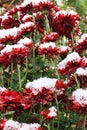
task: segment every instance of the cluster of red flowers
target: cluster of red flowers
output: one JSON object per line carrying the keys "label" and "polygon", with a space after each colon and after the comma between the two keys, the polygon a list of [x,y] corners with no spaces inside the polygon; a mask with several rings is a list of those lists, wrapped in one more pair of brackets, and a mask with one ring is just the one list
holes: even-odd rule
{"label": "cluster of red flowers", "polygon": [[21,64],[22,66],[25,62],[26,55],[27,56],[29,56],[30,52],[28,48],[29,47],[27,47],[22,44],[18,44],[20,45],[8,45],[3,49],[1,50],[0,59],[0,64],[7,66],[11,64],[12,62],[13,64],[14,65]]}
{"label": "cluster of red flowers", "polygon": [[22,92],[22,103],[25,104],[24,107],[24,109],[27,109],[31,107],[32,105],[32,104],[36,103],[41,104],[50,104],[53,100],[54,98],[55,100],[55,94],[58,94],[56,95],[59,100],[63,100],[62,99],[63,96],[64,98],[66,85],[66,84],[62,82],[64,81],[60,81],[58,80],[57,82],[57,79],[55,79],[43,77],[44,78],[40,78],[31,82],[27,83],[25,88]]}
{"label": "cluster of red flowers", "polygon": [[22,106],[20,96],[18,93],[12,90],[7,89],[3,88],[0,87],[0,111],[6,112],[7,111],[12,111],[19,112],[21,110]]}
{"label": "cluster of red flowers", "polygon": [[[30,110],[34,104],[39,105],[49,106],[53,106],[42,111],[36,112],[42,115],[44,119],[49,121],[57,117],[57,110],[55,106],[56,100],[65,103],[67,102],[67,109],[71,110],[80,111],[81,113],[85,113],[87,109],[87,90],[82,88],[76,89],[68,99],[66,90],[71,90],[68,92],[72,92],[71,86],[76,86],[79,81],[79,87],[87,87],[87,58],[82,56],[82,52],[87,49],[87,34],[83,34],[81,37],[81,32],[79,26],[80,17],[75,11],[71,10],[60,10],[54,3],[47,0],[24,0],[21,5],[16,6],[8,11],[4,16],[0,17],[0,23],[1,27],[0,32],[0,63],[1,67],[4,66],[8,74],[11,70],[10,66],[12,62],[13,68],[18,66],[15,66],[19,64],[23,67],[27,66],[23,70],[23,74],[26,73],[25,76],[27,82],[29,76],[34,68],[34,63],[38,62],[39,56],[41,61],[45,62],[43,55],[46,55],[47,60],[46,62],[49,68],[51,68],[50,62],[55,59],[55,62],[53,65],[55,71],[54,73],[56,77],[58,71],[58,78],[53,78],[54,75],[50,75],[50,78],[45,77],[45,71],[43,74],[43,69],[39,78],[35,80],[31,74],[33,82],[30,80],[20,92],[20,94],[14,90],[6,89],[0,86],[0,111],[5,112],[14,111],[15,115],[21,111]],[[16,121],[2,119],[0,122],[0,130],[42,130],[41,126],[37,123],[30,124],[20,123]],[[24,86],[25,81],[20,79],[19,80]],[[74,42],[80,37],[80,38],[75,44]],[[28,64],[28,60],[30,60],[31,64]],[[4,76],[4,72],[0,75],[0,76]],[[33,74],[34,75],[37,67],[37,65]],[[23,77],[25,75],[21,75],[19,78]],[[48,56],[49,57],[53,60],[49,60]],[[58,63],[57,67],[54,64]],[[16,68],[13,72],[16,73]],[[11,45],[5,45],[9,43]],[[31,67],[29,71],[29,67]]]}
{"label": "cluster of red flowers", "polygon": [[19,27],[15,27],[7,29],[1,29],[0,32],[0,43],[3,43],[8,41],[12,41],[14,43],[18,41],[22,36],[24,34],[27,32],[29,32],[33,30],[34,30],[35,26],[36,25],[32,22],[27,22],[23,24],[22,23]]}
{"label": "cluster of red flowers", "polygon": [[41,114],[46,120],[50,120],[56,117],[57,115],[57,110],[54,106],[52,107],[51,107],[48,109],[43,110],[41,113]]}
{"label": "cluster of red flowers", "polygon": [[87,67],[85,68],[81,68],[81,67],[77,69],[75,73],[77,77],[78,81],[79,80],[82,87],[87,87]]}
{"label": "cluster of red flowers", "polygon": [[51,60],[54,60],[56,54],[57,56],[58,52],[57,49],[58,51],[56,44],[53,42],[47,42],[49,43],[44,43],[39,45],[39,47],[37,44],[36,49],[37,51],[38,49],[38,54],[40,55],[44,55],[44,54],[49,56],[53,59]]}
{"label": "cluster of red flowers", "polygon": [[12,120],[9,120],[4,119],[0,120],[0,130],[43,130],[43,128],[39,125],[41,124],[35,123],[28,124],[24,123],[20,123],[16,121]]}
{"label": "cluster of red flowers", "polygon": [[81,37],[81,40],[80,38],[76,44],[75,48],[78,53],[80,53],[87,49],[87,34],[83,34]]}
{"label": "cluster of red flowers", "polygon": [[69,98],[69,103],[70,103],[67,107],[67,109],[73,110],[77,111],[76,110],[82,113],[86,113],[87,109],[87,89],[80,89],[82,88],[75,90]]}
{"label": "cluster of red flowers", "polygon": [[67,74],[71,74],[71,72],[73,72],[76,68],[80,67],[81,59],[82,59],[79,55],[78,53],[74,52],[69,54],[68,53],[67,57],[58,64],[58,68],[57,68],[59,73],[63,74],[61,75]]}
{"label": "cluster of red flowers", "polygon": [[[61,10],[57,12],[53,15],[53,19],[52,16],[53,12],[52,14],[50,13],[51,16],[50,15],[49,18],[51,17],[50,21],[50,24],[53,30],[53,31],[57,32],[60,36],[66,36],[68,38],[72,38],[72,32],[75,31],[79,30],[78,23],[80,20],[80,19],[79,15],[75,12],[71,10],[69,11],[70,10],[64,11],[65,10]],[[78,34],[79,36],[80,31]]]}

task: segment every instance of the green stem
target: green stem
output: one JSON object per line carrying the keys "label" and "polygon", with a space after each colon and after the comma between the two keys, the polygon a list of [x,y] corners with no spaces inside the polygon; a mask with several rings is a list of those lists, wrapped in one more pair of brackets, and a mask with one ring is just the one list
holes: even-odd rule
{"label": "green stem", "polygon": [[26,57],[26,71],[24,76],[21,80],[21,86],[23,86],[23,85],[28,73],[28,57]]}
{"label": "green stem", "polygon": [[18,73],[19,86],[19,90],[23,89],[22,88],[21,83],[21,74],[20,65],[17,65]]}
{"label": "green stem", "polygon": [[35,47],[33,45],[33,78],[34,80],[36,69],[36,68],[35,61],[36,63],[35,54]]}
{"label": "green stem", "polygon": [[11,78],[10,85],[12,89],[13,81],[13,61],[11,64]]}
{"label": "green stem", "polygon": [[78,80],[76,75],[74,75],[77,86],[78,90],[80,88],[80,84]]}
{"label": "green stem", "polygon": [[3,68],[4,67],[0,68],[1,76],[1,82],[2,86],[4,86],[4,82],[3,73]]}
{"label": "green stem", "polygon": [[83,126],[82,130],[86,130],[85,126],[86,124],[86,115],[84,118]]}
{"label": "green stem", "polygon": [[57,96],[55,99],[56,101],[57,109],[58,121],[57,130],[59,130],[60,124],[60,112],[59,107],[59,103],[57,99]]}

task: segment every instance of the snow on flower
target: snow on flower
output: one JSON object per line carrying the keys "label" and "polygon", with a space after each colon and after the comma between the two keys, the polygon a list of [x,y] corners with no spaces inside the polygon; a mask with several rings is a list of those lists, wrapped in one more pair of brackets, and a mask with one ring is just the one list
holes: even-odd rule
{"label": "snow on flower", "polygon": [[57,80],[56,78],[51,78],[43,77],[42,79],[42,77],[36,80],[33,80],[33,81],[26,84],[25,89],[23,89],[22,94],[22,102],[24,105],[24,109],[27,109],[31,107],[34,103],[43,104],[48,104],[53,101],[55,93],[57,95],[58,99],[58,100],[62,100],[64,96],[65,89],[63,88],[56,88],[56,84]]}
{"label": "snow on flower", "polygon": [[30,47],[30,49],[33,45],[33,41],[30,39],[26,37],[22,39],[20,39],[17,43],[17,44],[22,45],[22,44],[27,47]]}
{"label": "snow on flower", "polygon": [[42,116],[47,120],[51,120],[57,116],[57,108],[56,110],[55,106],[53,106],[48,109],[43,110],[41,113]]}
{"label": "snow on flower", "polygon": [[25,57],[30,54],[30,52],[28,48],[22,44],[16,44],[14,45],[6,45],[6,47],[5,48],[1,50],[0,59],[0,64],[8,66],[6,65],[8,65],[12,62],[14,65],[21,64],[25,62]]}
{"label": "snow on flower", "polygon": [[79,40],[77,42],[75,48],[76,51],[80,53],[87,49],[87,34],[83,34]]}
{"label": "snow on flower", "polygon": [[75,73],[77,76],[78,80],[79,80],[82,87],[87,87],[87,67],[83,68],[80,67],[79,69],[78,67]]}
{"label": "snow on flower", "polygon": [[79,76],[87,76],[87,68],[80,68],[82,67],[78,68],[77,69],[75,73],[76,74]]}
{"label": "snow on flower", "polygon": [[27,22],[32,21],[33,17],[32,19],[32,15],[27,14],[25,15],[20,19],[23,23]]}
{"label": "snow on flower", "polygon": [[22,105],[20,101],[20,97],[19,93],[16,92],[8,89],[2,88],[0,86],[0,110],[4,112],[7,111],[14,111],[19,112],[19,109],[21,112]]}
{"label": "snow on flower", "polygon": [[[76,28],[74,27],[78,27],[78,22],[80,21],[80,17],[79,16],[75,11],[71,10],[65,10],[67,11],[63,10],[59,10],[61,11],[56,12],[54,16],[51,20],[51,24],[50,24],[53,30],[53,31],[57,32],[60,36],[65,36],[69,38],[73,37],[71,35],[72,31]],[[79,28],[78,29],[79,31]]]}
{"label": "snow on flower", "polygon": [[50,0],[24,0],[24,3],[23,1],[22,6],[25,6],[31,3],[34,5],[38,5],[40,3],[46,3]]}
{"label": "snow on flower", "polygon": [[19,39],[23,34],[24,33],[28,31],[30,31],[34,29],[35,28],[35,24],[32,22],[27,22],[23,24],[22,23],[19,27],[15,27],[7,29],[0,29],[0,43],[6,42],[7,41],[12,40],[12,42],[14,42],[18,40],[19,40]]}
{"label": "snow on flower", "polygon": [[75,90],[69,98],[70,104],[71,105],[67,107],[70,107],[68,108],[74,110],[78,110],[82,112],[86,112],[87,110],[87,89],[84,89],[80,88],[76,90]]}
{"label": "snow on flower", "polygon": [[[18,121],[10,120],[6,120],[4,119],[3,123],[4,121],[3,126],[4,127],[0,130],[42,130],[41,126],[39,125],[41,124],[35,123],[29,123],[31,124],[23,123],[19,123]],[[1,121],[2,121],[2,120],[1,119]]]}
{"label": "snow on flower", "polygon": [[64,75],[64,74],[68,74],[73,71],[80,66],[80,64],[81,58],[77,52],[73,52],[69,54],[68,53],[67,57],[58,64],[58,72]]}
{"label": "snow on flower", "polygon": [[30,88],[35,95],[36,95],[43,90],[43,88],[49,89],[53,91],[55,91],[55,84],[57,79],[53,78],[54,79],[50,78],[44,77],[43,78],[39,78],[39,79],[33,81],[26,84],[25,88]]}
{"label": "snow on flower", "polygon": [[71,52],[71,48],[68,46],[59,46],[58,49],[58,54],[62,57],[63,56],[64,58],[67,54]]}
{"label": "snow on flower", "polygon": [[38,54],[41,55],[45,54],[49,56],[54,60],[54,56],[58,54],[57,49],[57,47],[55,43],[53,42],[47,42],[42,44],[41,44],[38,46],[36,46],[37,51],[38,49]]}
{"label": "snow on flower", "polygon": [[3,16],[1,23],[1,28],[6,29],[8,29],[14,27],[18,27],[20,23],[19,20],[18,20],[14,18],[13,19],[11,15],[8,15],[8,12],[7,14]]}
{"label": "snow on flower", "polygon": [[52,32],[43,36],[41,42],[45,43],[46,42],[55,42],[58,38],[58,33],[54,32]]}
{"label": "snow on flower", "polygon": [[0,95],[7,90],[5,87],[0,87]]}

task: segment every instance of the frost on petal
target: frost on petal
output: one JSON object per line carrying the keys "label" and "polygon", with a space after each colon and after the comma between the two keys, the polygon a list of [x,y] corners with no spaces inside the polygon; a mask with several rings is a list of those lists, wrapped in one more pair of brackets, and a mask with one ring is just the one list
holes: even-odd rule
{"label": "frost on petal", "polygon": [[40,92],[41,92],[43,88],[49,89],[53,91],[55,90],[55,84],[57,79],[53,79],[44,77],[43,78],[39,78],[39,79],[33,81],[26,84],[26,88],[30,88],[35,95],[36,95]]}

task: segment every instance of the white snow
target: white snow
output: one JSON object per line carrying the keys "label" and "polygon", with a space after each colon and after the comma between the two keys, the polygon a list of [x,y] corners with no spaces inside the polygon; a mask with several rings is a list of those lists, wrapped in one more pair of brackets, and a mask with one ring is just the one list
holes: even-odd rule
{"label": "white snow", "polygon": [[[78,41],[77,41],[76,45],[78,45],[83,42],[85,41],[83,40],[87,39],[87,33],[85,33],[85,35],[84,33]],[[86,40],[86,41],[87,41],[87,40]]]}
{"label": "white snow", "polygon": [[38,129],[40,126],[40,124],[36,123],[27,124],[25,123],[20,123],[16,121],[12,120],[8,120],[8,122],[7,120],[4,126],[3,130],[38,130]]}
{"label": "white snow", "polygon": [[19,28],[21,29],[33,26],[36,25],[32,22],[26,22],[23,24],[21,24]]}
{"label": "white snow", "polygon": [[77,13],[73,10],[61,10],[55,13],[57,14],[54,16],[54,18],[60,15],[61,14],[65,15],[63,16],[70,15],[77,15]]}
{"label": "white snow", "polygon": [[46,47],[46,49],[50,47],[52,47],[53,50],[56,46],[57,45],[53,42],[49,42],[47,43],[40,44],[39,48],[41,49],[45,49]]}
{"label": "white snow", "polygon": [[19,29],[20,28],[14,27],[13,28],[7,29],[0,29],[0,38],[5,38],[9,36],[17,36]]}
{"label": "white snow", "polygon": [[71,51],[71,48],[68,46],[61,46],[58,48],[62,51],[66,51],[67,50]]}
{"label": "white snow", "polygon": [[24,47],[23,44],[17,44],[19,45],[16,44],[14,45],[6,45],[6,47],[5,48],[1,50],[1,54],[11,52],[14,47],[14,49],[17,48],[23,48]]}
{"label": "white snow", "polygon": [[29,124],[25,124],[24,122],[23,126],[18,130],[39,130],[37,129],[41,126],[37,123]]}
{"label": "white snow", "polygon": [[0,94],[5,91],[8,90],[4,87],[0,87]]}
{"label": "white snow", "polygon": [[18,44],[25,44],[23,45],[28,44],[29,46],[29,42],[31,45],[32,41],[32,40],[26,37],[24,39],[20,39],[17,43]]}
{"label": "white snow", "polygon": [[32,17],[32,15],[27,14],[25,15],[24,16],[22,19],[24,21],[28,18]]}
{"label": "white snow", "polygon": [[20,125],[19,122],[11,120],[10,120],[6,121],[6,122],[4,126],[3,130],[19,130],[20,129]]}
{"label": "white snow", "polygon": [[69,54],[68,53],[67,57],[58,64],[58,69],[60,69],[65,68],[65,67],[67,63],[72,61],[73,62],[77,62],[75,61],[79,62],[81,59],[81,58],[77,52],[74,52]]}
{"label": "white snow", "polygon": [[52,78],[54,79],[50,78],[44,77],[42,79],[42,77],[38,79],[31,82],[27,83],[25,87],[28,88],[30,88],[35,95],[37,95],[39,91],[40,93],[44,87],[47,89],[49,89],[53,91],[55,90],[55,84],[57,80],[58,79]]}
{"label": "white snow", "polygon": [[87,76],[87,68],[81,68],[81,67],[77,69],[75,73],[76,74],[79,76]]}
{"label": "white snow", "polygon": [[78,103],[83,106],[86,105],[87,105],[87,89],[83,89],[82,88],[75,90],[72,95],[72,97],[74,100],[74,102]]}
{"label": "white snow", "polygon": [[27,5],[32,3],[32,5],[38,5],[41,1],[43,4],[43,2],[47,3],[49,1],[47,0],[24,0],[24,1],[21,5],[25,7]]}
{"label": "white snow", "polygon": [[49,117],[56,117],[57,115],[57,110],[54,106],[49,108],[50,112],[48,114]]}

